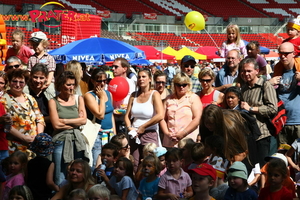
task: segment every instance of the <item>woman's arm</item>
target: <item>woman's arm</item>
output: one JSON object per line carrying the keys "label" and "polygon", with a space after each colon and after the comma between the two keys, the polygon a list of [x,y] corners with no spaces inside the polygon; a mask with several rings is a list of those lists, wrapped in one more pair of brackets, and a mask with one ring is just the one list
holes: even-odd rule
{"label": "woman's arm", "polygon": [[62,130],[60,129],[64,130],[71,129],[74,127],[65,124],[59,117],[58,114],[55,101],[52,99],[50,99],[48,103],[49,110],[49,114],[50,120],[54,129],[57,130]]}
{"label": "woman's arm", "polygon": [[11,127],[11,129],[9,133],[16,138],[23,142],[28,143],[33,142],[33,141],[35,137],[36,136],[26,135],[22,134],[22,133],[13,127]]}
{"label": "woman's arm", "polygon": [[46,183],[50,189],[51,189],[57,192],[59,191],[59,187],[55,184],[53,180],[54,168],[54,163],[52,162],[49,167],[47,173],[46,179]]}
{"label": "woman's arm", "polygon": [[300,171],[300,169],[298,165],[294,163],[291,157],[292,157],[295,152],[295,150],[292,146],[286,153],[285,155],[288,161],[289,165],[298,171]]}
{"label": "woman's arm", "polygon": [[96,90],[96,94],[98,97],[100,101],[98,105],[98,103],[93,95],[89,93],[86,93],[84,96],[84,101],[87,108],[91,111],[94,116],[100,120],[104,119],[105,111],[105,98],[106,94],[104,90],[100,90],[97,86]]}
{"label": "woman's arm", "polygon": [[163,114],[164,118],[160,121],[160,127],[161,131],[165,134],[163,135],[167,135],[169,132],[168,127],[166,121],[167,123],[168,119],[166,108],[166,100],[169,98],[167,97],[163,102]]}
{"label": "woman's arm", "polygon": [[139,127],[138,128],[137,133],[140,134],[144,133],[146,128],[155,124],[159,123],[163,118],[163,113],[164,115],[163,109],[163,105],[161,100],[160,95],[157,91],[154,91],[153,96],[151,97],[153,97],[152,101],[155,111],[156,114],[148,121]]}
{"label": "woman's arm", "polygon": [[78,100],[78,112],[79,114],[78,118],[70,119],[62,119],[66,125],[67,125],[71,126],[75,128],[80,126],[86,124],[86,119],[87,119],[85,107],[84,101],[81,95],[80,97],[79,95]]}
{"label": "woman's arm", "polygon": [[190,133],[194,131],[197,127],[199,125],[202,114],[203,109],[202,107],[202,103],[200,99],[197,95],[194,95],[194,97],[191,101],[192,103],[191,107],[192,115],[192,121],[183,129],[179,130],[176,134],[177,141],[178,140],[180,140],[186,136]]}
{"label": "woman's arm", "polygon": [[133,130],[135,128],[131,127],[132,125],[130,120],[131,118],[131,111],[134,98],[135,94],[135,92],[131,94],[127,107],[127,108],[124,118],[125,123],[128,130],[129,131]]}
{"label": "woman's arm", "polygon": [[45,127],[44,123],[37,123],[37,134],[45,132],[44,131]]}
{"label": "woman's arm", "polygon": [[221,105],[223,102],[224,97],[224,93],[220,92],[219,97],[218,95],[217,105]]}

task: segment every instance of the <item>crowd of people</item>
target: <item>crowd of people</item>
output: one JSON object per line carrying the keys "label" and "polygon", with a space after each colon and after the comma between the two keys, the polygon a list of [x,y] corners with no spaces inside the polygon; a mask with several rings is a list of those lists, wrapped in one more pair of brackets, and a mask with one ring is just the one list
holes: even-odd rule
{"label": "crowd of people", "polygon": [[[110,67],[105,65],[90,68],[76,60],[68,62],[65,66],[55,64],[54,58],[46,51],[49,44],[47,37],[43,32],[34,32],[29,40],[34,52],[24,45],[24,34],[18,29],[12,33],[13,47],[9,49],[4,71],[0,73],[0,159],[1,163],[0,180],[2,182],[1,199],[46,200],[84,200],[135,199],[139,200],[162,199],[220,200],[249,199],[281,199],[290,200],[300,195],[299,139],[300,135],[300,101],[299,90],[300,74],[297,60],[299,47],[295,42],[299,36],[300,24],[292,19],[287,26],[289,38],[278,47],[280,61],[272,69],[259,53],[259,42],[252,41],[245,45],[241,38],[238,25],[228,25],[227,30],[228,39],[223,44],[219,53],[227,61],[220,66],[207,62],[200,64],[190,55],[183,56],[180,65],[168,64],[143,68],[136,66],[130,66],[125,58],[116,58]],[[123,77],[129,85],[128,93],[124,99],[116,101],[108,89],[109,81],[115,77]],[[287,120],[278,136],[268,127],[271,117],[277,114],[279,99],[284,102]],[[95,133],[82,134],[88,123],[99,125]]]}

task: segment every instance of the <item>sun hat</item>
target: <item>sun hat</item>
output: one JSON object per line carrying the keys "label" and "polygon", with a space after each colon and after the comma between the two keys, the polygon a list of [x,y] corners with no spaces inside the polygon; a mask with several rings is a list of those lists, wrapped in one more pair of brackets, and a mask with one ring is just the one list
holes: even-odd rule
{"label": "sun hat", "polygon": [[36,32],[35,32],[31,34],[31,39],[30,37],[29,41],[32,41],[36,43],[39,43],[43,40],[48,40],[48,39],[45,33],[44,33],[40,31]]}
{"label": "sun hat", "polygon": [[230,167],[228,170],[228,178],[232,177],[236,177],[241,178],[245,180],[247,180],[248,176],[247,168],[246,168],[245,164],[239,161],[235,161]]}
{"label": "sun hat", "polygon": [[265,161],[269,162],[271,160],[269,159],[275,158],[283,160],[285,162],[286,166],[288,166],[288,162],[286,156],[281,153],[274,153],[273,155],[265,157]]}
{"label": "sun hat", "polygon": [[293,28],[299,31],[300,31],[300,16],[299,14],[297,18],[291,18],[288,23],[287,26],[288,27]]}
{"label": "sun hat", "polygon": [[46,133],[41,133],[37,135],[32,143],[30,144],[29,149],[35,153],[38,155],[36,156],[41,156],[45,157],[53,153],[54,147],[52,140],[52,137]]}
{"label": "sun hat", "polygon": [[160,158],[158,157],[165,155],[167,151],[165,147],[156,147],[154,151],[154,155],[155,153],[156,157]]}
{"label": "sun hat", "polygon": [[214,180],[216,180],[217,174],[216,170],[210,165],[206,163],[203,163],[199,165],[196,168],[189,170],[192,171],[202,176],[212,176],[210,177]]}

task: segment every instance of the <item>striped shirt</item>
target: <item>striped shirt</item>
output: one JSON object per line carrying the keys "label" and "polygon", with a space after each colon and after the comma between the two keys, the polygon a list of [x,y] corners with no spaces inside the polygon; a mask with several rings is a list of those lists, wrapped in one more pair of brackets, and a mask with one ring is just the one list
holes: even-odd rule
{"label": "striped shirt", "polygon": [[263,77],[260,77],[256,84],[255,82],[254,87],[250,87],[247,82],[241,89],[242,92],[244,101],[248,103],[250,107],[258,107],[258,112],[254,116],[257,120],[258,127],[259,127],[262,134],[257,140],[263,139],[264,138],[270,136],[270,133],[268,129],[266,124],[266,120],[270,117],[274,116],[277,112],[278,108],[277,107],[277,99],[276,92],[273,86],[267,81],[265,81]]}

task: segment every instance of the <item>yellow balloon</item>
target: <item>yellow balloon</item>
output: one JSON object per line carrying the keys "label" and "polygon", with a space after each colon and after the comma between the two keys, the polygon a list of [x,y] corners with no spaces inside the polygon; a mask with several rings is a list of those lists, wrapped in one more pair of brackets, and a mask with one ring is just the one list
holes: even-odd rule
{"label": "yellow balloon", "polygon": [[192,11],[188,13],[185,18],[184,22],[188,29],[189,29],[193,31],[197,31],[201,30],[205,28],[205,20],[202,14],[196,11]]}

